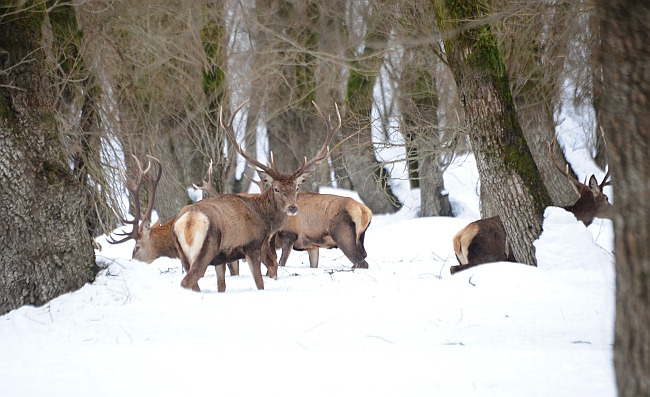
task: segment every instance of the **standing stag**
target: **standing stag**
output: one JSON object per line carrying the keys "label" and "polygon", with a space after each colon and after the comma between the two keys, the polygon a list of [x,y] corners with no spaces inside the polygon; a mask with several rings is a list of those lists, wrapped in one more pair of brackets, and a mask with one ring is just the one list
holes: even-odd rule
{"label": "standing stag", "polygon": [[[318,112],[325,120],[328,132],[324,145],[318,153],[309,161],[305,158],[303,164],[291,174],[284,174],[279,171],[271,155],[270,166],[265,166],[247,154],[237,143],[232,124],[236,115],[247,102],[243,103],[233,113],[225,126],[220,112],[220,124],[239,154],[256,167],[260,179],[271,186],[259,195],[245,197],[240,195],[226,194],[217,197],[205,199],[182,209],[173,227],[174,238],[183,266],[187,273],[181,282],[181,286],[200,292],[198,282],[211,262],[217,267],[218,291],[225,292],[225,263],[245,258],[249,264],[257,289],[263,289],[264,285],[260,269],[263,245],[269,243],[270,236],[278,230],[289,216],[295,216],[299,209],[297,201],[297,189],[310,173],[307,169],[325,159],[329,153],[328,147],[335,133],[341,126],[341,118],[337,108],[339,123],[338,128],[331,128],[329,120],[314,103]],[[277,278],[277,265],[268,269],[268,277]]]}
{"label": "standing stag", "polygon": [[[453,238],[454,251],[459,264],[450,268],[451,274],[484,263],[500,261],[516,261],[510,248],[503,224],[499,216],[476,221],[471,223],[456,234]],[[609,168],[600,185],[593,174],[589,179],[588,185],[582,183],[571,176],[567,169],[563,170],[556,162],[554,152],[555,139],[549,146],[549,152],[554,165],[572,184],[579,196],[578,200],[573,205],[562,207],[566,210],[572,212],[578,220],[583,222],[586,226],[590,225],[595,217],[611,219],[612,207],[602,190],[606,186],[611,184],[611,180],[608,181],[609,175]]]}
{"label": "standing stag", "polygon": [[[290,217],[275,234],[271,239],[269,247],[272,251],[264,256],[273,262],[277,260],[275,249],[282,248],[281,258],[279,263],[280,267],[285,265],[292,250],[307,251],[311,268],[317,268],[319,259],[319,248],[339,248],[352,263],[354,268],[369,268],[365,259],[367,255],[364,246],[365,233],[370,224],[372,217],[372,212],[368,207],[351,198],[334,195],[305,192],[301,192],[296,195],[300,212],[294,217]],[[264,191],[264,183],[260,181],[250,181],[259,185],[260,190]]]}
{"label": "standing stag", "polygon": [[[114,244],[122,243],[131,239],[135,239],[135,245],[132,254],[132,258],[149,264],[159,257],[180,258],[172,234],[172,227],[176,219],[176,217],[163,224],[159,222],[150,226],[150,220],[155,198],[156,189],[162,175],[162,163],[156,158],[149,156],[157,165],[157,174],[151,174],[151,162],[144,171],[139,160],[134,156],[137,168],[135,179],[124,178],[125,185],[133,200],[134,214],[134,219],[129,221],[116,214],[122,223],[133,226],[130,233],[115,233],[124,237],[116,241],[109,237],[109,243]],[[141,214],[139,195],[142,181],[146,181],[148,188],[148,205],[145,213]],[[238,263],[228,264],[231,275],[239,275]]]}

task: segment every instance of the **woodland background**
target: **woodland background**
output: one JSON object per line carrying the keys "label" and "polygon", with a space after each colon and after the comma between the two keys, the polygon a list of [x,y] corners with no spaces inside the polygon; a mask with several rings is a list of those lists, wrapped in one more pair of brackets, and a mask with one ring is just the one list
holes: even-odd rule
{"label": "woodland background", "polygon": [[[166,166],[155,207],[162,221],[172,218],[190,201],[187,188],[206,178],[207,165],[212,159],[218,192],[235,193],[249,190],[244,174],[253,170],[240,164],[218,127],[219,108],[227,118],[234,106],[251,99],[237,125],[244,148],[265,160],[272,151],[281,171],[294,170],[304,156],[311,157],[322,142],[325,127],[311,103],[316,101],[326,114],[335,115],[334,104],[339,104],[344,126],[332,144],[330,161],[319,168],[306,190],[330,185],[355,191],[376,214],[392,213],[402,205],[391,189],[391,166],[398,161],[407,161],[411,188],[421,188],[421,216],[452,215],[441,174],[454,155],[474,151],[480,175],[482,217],[500,214],[518,260],[535,266],[533,242],[540,234],[544,207],[571,204],[576,197],[568,182],[552,168],[547,145],[554,137],[560,111],[567,103],[586,109],[585,135],[599,166],[611,165],[616,195],[617,337],[615,355],[621,395],[650,395],[650,316],[637,317],[649,310],[650,253],[648,161],[650,73],[649,5],[622,1],[511,1],[337,0],[325,1],[257,0],[199,1],[0,1],[0,230],[11,230],[0,237],[1,314],[25,304],[39,305],[94,278],[97,271],[91,238],[116,226],[114,211],[125,212],[120,172],[132,173],[132,156],[154,155]],[[383,148],[402,145],[407,158],[382,158]]]}

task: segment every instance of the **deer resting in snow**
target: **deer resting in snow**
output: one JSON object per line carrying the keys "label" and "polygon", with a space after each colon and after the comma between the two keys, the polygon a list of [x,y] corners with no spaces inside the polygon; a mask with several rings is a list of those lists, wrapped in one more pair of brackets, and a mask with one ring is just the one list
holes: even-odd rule
{"label": "deer resting in snow", "polygon": [[[499,261],[516,261],[511,251],[503,224],[499,216],[476,221],[471,223],[456,234],[453,238],[453,247],[459,264],[450,268],[452,274],[470,267],[485,263]],[[579,221],[583,222],[586,226],[590,225],[595,217],[611,219],[612,207],[602,189],[611,183],[608,170],[600,185],[593,174],[589,179],[588,185],[580,182],[569,174],[568,169],[564,170],[556,163],[554,152],[555,139],[549,146],[551,159],[556,168],[571,182],[579,197],[575,204],[562,208],[573,213]]]}
{"label": "deer resting in snow", "polygon": [[[151,162],[144,171],[139,160],[134,156],[137,168],[135,179],[124,178],[126,187],[133,199],[134,219],[130,221],[118,216],[122,223],[134,225],[130,233],[116,233],[124,237],[122,239],[116,240],[109,238],[109,243],[118,244],[134,238],[135,242],[132,258],[149,264],[159,257],[179,258],[172,234],[172,227],[176,217],[163,224],[159,222],[150,226],[150,221],[154,203],[157,186],[161,178],[163,169],[162,164],[158,159],[149,156],[157,165],[157,172],[152,175]],[[148,187],[148,205],[145,214],[141,214],[139,197],[141,185],[145,180]],[[228,264],[231,275],[239,275],[238,264]]]}
{"label": "deer resting in snow", "polygon": [[[243,103],[233,113],[225,126],[220,113],[220,123],[237,152],[256,167],[260,179],[271,186],[260,194],[251,197],[229,194],[203,200],[183,208],[173,226],[173,234],[182,264],[187,273],[180,284],[185,288],[200,291],[198,283],[210,262],[217,267],[218,291],[225,292],[225,263],[245,258],[249,264],[257,289],[263,289],[264,285],[260,269],[263,245],[269,243],[270,236],[277,231],[288,218],[298,213],[297,188],[309,176],[308,168],[324,160],[329,154],[328,147],[335,132],[341,127],[341,119],[337,109],[339,124],[337,128],[331,128],[329,121],[315,104],[317,110],[325,120],[328,129],[326,141],[320,151],[310,160],[305,159],[302,165],[291,174],[280,173],[271,155],[270,166],[265,166],[250,156],[237,144],[232,125],[235,116],[247,102]],[[268,277],[277,278],[277,267],[268,268]]]}

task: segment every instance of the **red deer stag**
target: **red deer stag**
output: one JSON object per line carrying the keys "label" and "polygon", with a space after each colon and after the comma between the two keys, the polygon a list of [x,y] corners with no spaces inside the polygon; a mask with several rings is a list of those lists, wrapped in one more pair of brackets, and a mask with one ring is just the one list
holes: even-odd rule
{"label": "red deer stag", "polygon": [[[134,213],[134,220],[128,221],[118,215],[122,223],[134,225],[130,233],[116,233],[125,237],[119,240],[115,240],[109,237],[109,242],[113,244],[121,243],[131,239],[135,240],[132,258],[149,264],[159,257],[179,258],[178,252],[172,236],[172,227],[176,217],[163,224],[159,222],[150,226],[151,215],[155,198],[156,189],[162,175],[162,163],[156,158],[148,156],[155,161],[158,167],[155,175],[150,174],[151,162],[144,171],[139,160],[134,156],[137,168],[137,173],[134,179],[124,177],[125,185],[133,199]],[[140,208],[139,193],[143,181],[147,181],[148,189],[148,204],[146,212],[142,215]],[[231,275],[239,275],[238,263],[228,264]]]}
{"label": "red deer stag", "polygon": [[[289,217],[277,233],[272,237],[270,247],[282,249],[279,265],[284,267],[293,248],[299,251],[306,250],[309,256],[310,268],[317,268],[319,259],[319,248],[340,248],[348,259],[352,262],[354,268],[369,268],[365,259],[367,255],[364,246],[365,233],[370,224],[372,217],[371,209],[351,198],[334,195],[305,192],[300,192],[297,196],[297,200],[300,211],[295,217]],[[270,260],[277,260],[276,250],[271,250]],[[259,185],[261,191],[265,190],[262,181],[250,181]]]}
{"label": "red deer stag", "polygon": [[[453,237],[453,247],[459,264],[450,268],[451,274],[484,263],[499,261],[516,261],[511,251],[503,224],[499,216],[472,222]],[[578,200],[573,205],[562,207],[566,210],[572,212],[578,220],[583,222],[586,226],[590,225],[595,217],[611,219],[612,207],[602,189],[611,183],[608,170],[600,185],[594,175],[590,177],[587,185],[580,182],[569,174],[568,170],[563,170],[556,162],[554,152],[555,139],[549,146],[551,159],[556,168],[572,183],[579,196]]]}
{"label": "red deer stag", "polygon": [[[247,154],[237,143],[232,124],[236,115],[246,103],[246,101],[234,111],[227,124],[223,124],[222,116],[220,111],[220,123],[228,138],[242,156],[257,168],[258,176],[271,186],[260,194],[250,197],[228,194],[206,199],[185,207],[181,211],[173,228],[173,233],[183,266],[188,273],[180,283],[183,287],[200,292],[198,282],[211,262],[217,266],[218,284],[218,292],[225,292],[225,263],[245,258],[249,264],[257,289],[263,289],[264,285],[260,269],[263,245],[268,243],[270,236],[278,230],[288,217],[295,216],[299,209],[297,201],[297,189],[310,173],[307,169],[325,159],[329,153],[328,147],[335,133],[341,126],[341,118],[337,108],[339,123],[338,128],[331,128],[329,121],[315,104],[316,109],[325,120],[327,128],[327,137],[321,150],[309,161],[305,158],[303,164],[296,170],[289,174],[280,173],[271,155],[270,166],[265,166]],[[277,267],[267,269],[269,277],[277,278]]]}

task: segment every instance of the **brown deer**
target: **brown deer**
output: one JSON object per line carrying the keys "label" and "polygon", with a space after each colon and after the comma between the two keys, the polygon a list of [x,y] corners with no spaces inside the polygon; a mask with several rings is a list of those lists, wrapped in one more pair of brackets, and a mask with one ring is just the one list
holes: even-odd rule
{"label": "brown deer", "polygon": [[[250,197],[228,194],[206,199],[185,207],[181,211],[173,227],[173,234],[182,264],[187,273],[181,282],[181,286],[200,292],[198,282],[210,263],[217,265],[218,291],[225,292],[225,263],[245,258],[249,264],[257,289],[264,289],[264,284],[260,270],[263,245],[269,243],[270,236],[277,231],[288,218],[298,214],[297,189],[310,173],[307,169],[325,159],[329,153],[328,147],[335,133],[341,126],[341,118],[337,108],[339,123],[337,128],[331,128],[330,122],[315,104],[316,109],[325,120],[327,128],[327,137],[321,150],[309,161],[305,158],[303,164],[291,174],[284,174],[279,171],[271,155],[270,166],[265,166],[246,153],[237,142],[232,126],[233,119],[246,102],[243,103],[233,113],[225,126],[220,111],[220,123],[237,152],[257,168],[258,176],[271,186],[260,194]],[[277,267],[268,268],[268,277],[277,278]]]}
{"label": "brown deer", "polygon": [[[365,232],[369,226],[372,218],[371,209],[351,198],[334,195],[305,192],[300,192],[297,196],[297,200],[300,211],[296,216],[288,218],[277,233],[270,240],[271,253],[266,255],[272,261],[278,260],[274,249],[282,248],[281,258],[279,263],[280,267],[285,265],[292,250],[307,250],[311,268],[317,268],[319,259],[319,248],[340,248],[348,259],[352,262],[354,268],[369,268],[365,259],[367,255],[364,246]],[[263,182],[250,180],[259,186],[261,191],[265,190]]]}
{"label": "brown deer", "polygon": [[[118,240],[109,237],[108,241],[112,244],[122,243],[131,239],[135,239],[135,245],[132,254],[132,258],[149,264],[159,257],[179,258],[178,252],[172,236],[172,227],[176,217],[163,224],[159,222],[150,226],[150,220],[155,198],[156,189],[162,175],[162,163],[156,158],[149,156],[158,165],[156,174],[150,174],[151,162],[144,171],[139,160],[134,156],[137,168],[136,178],[132,179],[123,176],[125,185],[133,200],[134,214],[134,219],[129,221],[116,214],[122,223],[134,225],[130,233],[115,233],[124,237]],[[148,189],[148,207],[143,215],[140,210],[139,192],[143,181],[147,181]],[[231,275],[239,275],[238,263],[228,264]]]}
{"label": "brown deer", "polygon": [[[471,223],[456,234],[453,238],[453,247],[459,264],[450,268],[451,274],[484,263],[499,261],[516,261],[510,248],[503,224],[499,216],[476,221]],[[556,168],[570,181],[580,198],[573,205],[562,207],[566,210],[572,212],[578,220],[583,222],[586,226],[590,225],[595,217],[611,219],[612,213],[612,207],[602,189],[611,183],[608,170],[600,185],[593,174],[589,179],[588,184],[583,184],[571,176],[568,169],[564,170],[556,163],[554,152],[555,139],[548,145],[551,159]]]}

